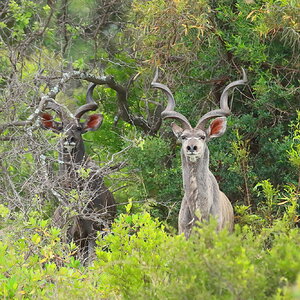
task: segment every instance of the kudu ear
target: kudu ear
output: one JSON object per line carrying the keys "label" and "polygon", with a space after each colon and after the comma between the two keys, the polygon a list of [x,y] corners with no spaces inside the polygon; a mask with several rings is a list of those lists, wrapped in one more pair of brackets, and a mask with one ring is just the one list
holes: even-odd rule
{"label": "kudu ear", "polygon": [[98,129],[101,125],[103,120],[103,115],[99,114],[92,114],[94,115],[90,115],[85,123],[84,122],[83,129],[83,133],[87,132],[88,131],[94,131]]}
{"label": "kudu ear", "polygon": [[210,125],[206,132],[208,139],[209,139],[222,136],[225,132],[226,131],[226,127],[227,121],[225,117],[220,117],[213,120]]}
{"label": "kudu ear", "polygon": [[54,120],[52,115],[48,113],[42,113],[41,116],[41,123],[43,128],[46,129],[50,129],[57,132],[58,131],[60,130],[60,124]]}
{"label": "kudu ear", "polygon": [[171,125],[174,135],[178,138],[180,137],[183,131],[183,129],[175,123],[173,122]]}

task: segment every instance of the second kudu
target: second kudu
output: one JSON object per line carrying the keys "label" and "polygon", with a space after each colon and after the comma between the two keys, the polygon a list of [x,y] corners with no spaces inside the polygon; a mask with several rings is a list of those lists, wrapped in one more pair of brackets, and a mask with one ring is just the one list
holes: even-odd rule
{"label": "second kudu", "polygon": [[[73,240],[78,247],[78,256],[85,261],[91,259],[93,255],[97,232],[102,230],[109,225],[116,215],[116,206],[114,198],[112,194],[104,184],[101,169],[85,155],[84,145],[82,136],[85,132],[97,130],[102,125],[103,116],[100,114],[93,114],[89,116],[85,122],[80,122],[82,116],[89,111],[94,111],[98,108],[98,104],[93,100],[92,94],[96,84],[91,84],[88,89],[86,99],[87,103],[78,108],[74,115],[67,111],[61,106],[54,102],[49,102],[45,108],[55,111],[62,122],[55,121],[52,115],[46,111],[41,114],[41,123],[43,127],[61,135],[59,143],[59,179],[60,187],[66,192],[76,190],[82,196],[81,202],[76,208],[76,216],[67,219],[71,220],[67,233],[68,241]],[[53,222],[58,227],[64,227],[68,221],[64,216],[66,215],[64,205],[69,205],[68,201],[61,203],[54,213]],[[88,170],[88,176],[79,176],[81,168]]]}
{"label": "second kudu", "polygon": [[[220,109],[213,110],[207,113],[200,118],[195,128],[192,127],[186,117],[180,113],[175,111],[175,101],[171,91],[166,85],[157,82],[158,74],[158,69],[152,83],[152,87],[160,89],[166,93],[168,100],[167,108],[162,112],[162,119],[171,118],[181,122],[181,127],[174,123],[171,125],[174,134],[182,144],[181,153],[183,179],[184,195],[179,213],[178,226],[179,234],[183,233],[188,238],[197,220],[198,221],[208,220],[211,215],[217,219],[218,225],[218,230],[226,227],[231,231],[233,230],[234,218],[233,208],[229,200],[224,193],[220,190],[216,179],[209,169],[209,151],[206,143],[211,139],[222,136],[226,129],[226,118],[231,112],[228,105],[228,93],[230,89],[239,85],[243,85],[248,81],[244,69],[243,72],[243,79],[235,81],[226,86],[220,98]],[[206,127],[207,121],[214,119],[207,129]]]}

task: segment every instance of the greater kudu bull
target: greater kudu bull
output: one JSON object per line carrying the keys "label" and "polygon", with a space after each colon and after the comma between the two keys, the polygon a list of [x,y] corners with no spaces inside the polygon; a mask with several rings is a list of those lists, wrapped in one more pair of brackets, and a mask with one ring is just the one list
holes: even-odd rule
{"label": "greater kudu bull", "polygon": [[[235,81],[226,86],[220,98],[220,109],[212,110],[201,117],[194,129],[192,127],[186,117],[180,113],[174,111],[175,105],[175,101],[171,91],[166,85],[157,82],[158,74],[158,69],[152,83],[152,87],[160,89],[166,93],[168,100],[168,104],[166,108],[162,113],[162,119],[171,118],[181,122],[182,128],[173,122],[171,126],[174,134],[182,144],[181,154],[183,179],[184,195],[181,205],[178,222],[179,233],[183,233],[188,238],[196,221],[208,220],[210,215],[217,217],[218,229],[226,227],[231,231],[233,230],[234,217],[232,205],[224,193],[220,190],[216,179],[209,169],[209,151],[206,143],[213,138],[222,136],[226,129],[226,118],[231,112],[228,105],[228,91],[232,88],[239,85],[243,85],[248,81],[244,69],[242,80]],[[215,118],[211,123],[207,129],[205,126],[209,120]]]}
{"label": "greater kudu bull", "polygon": [[[91,84],[88,89],[86,99],[86,103],[76,110],[74,116],[64,110],[61,106],[54,102],[49,102],[45,108],[53,110],[60,116],[61,122],[55,121],[52,115],[45,112],[41,113],[41,123],[43,128],[51,130],[62,135],[59,144],[59,175],[61,187],[67,192],[75,189],[83,195],[83,200],[80,206],[76,207],[77,213],[76,217],[71,217],[71,224],[67,231],[68,241],[73,240],[77,245],[79,249],[79,256],[84,260],[92,258],[94,250],[96,236],[98,231],[109,225],[116,215],[116,206],[114,198],[112,194],[104,184],[100,168],[87,157],[85,156],[85,152],[82,134],[88,131],[95,131],[101,126],[103,118],[102,114],[91,114],[85,122],[80,122],[81,117],[88,111],[94,111],[98,108],[98,104],[93,100],[92,94],[96,84]],[[65,210],[62,204],[55,211],[53,219],[53,223],[60,227],[66,226]],[[83,168],[88,171],[88,176],[85,177],[79,176],[79,171]]]}

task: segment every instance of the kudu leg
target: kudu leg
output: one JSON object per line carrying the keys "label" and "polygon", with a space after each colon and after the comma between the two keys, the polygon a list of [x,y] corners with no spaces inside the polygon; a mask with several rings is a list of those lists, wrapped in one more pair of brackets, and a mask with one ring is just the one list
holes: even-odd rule
{"label": "kudu leg", "polygon": [[87,262],[89,266],[93,261],[95,258],[95,252],[96,242],[94,238],[90,238],[89,240],[88,238],[88,257]]}
{"label": "kudu leg", "polygon": [[185,233],[184,234],[187,239],[188,238],[191,232],[192,224],[193,226],[194,221],[189,209],[188,205],[186,201],[183,201],[183,202],[180,209],[178,221],[178,230],[179,234]]}

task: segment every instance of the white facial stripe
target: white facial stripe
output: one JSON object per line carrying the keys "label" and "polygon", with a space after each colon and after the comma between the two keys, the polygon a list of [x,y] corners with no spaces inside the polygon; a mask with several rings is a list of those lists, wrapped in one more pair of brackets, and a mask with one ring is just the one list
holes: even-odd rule
{"label": "white facial stripe", "polygon": [[77,144],[75,142],[71,142],[65,141],[64,144],[64,146],[71,146],[73,147]]}
{"label": "white facial stripe", "polygon": [[193,139],[197,140],[201,140],[201,138],[199,137],[190,137],[188,138],[183,139],[185,140],[189,140]]}
{"label": "white facial stripe", "polygon": [[75,142],[70,142],[70,143],[66,141],[67,142],[64,142],[63,146],[65,150],[68,150],[66,151],[70,152],[75,148],[76,144]]}

